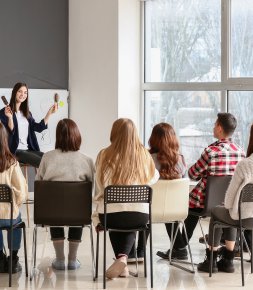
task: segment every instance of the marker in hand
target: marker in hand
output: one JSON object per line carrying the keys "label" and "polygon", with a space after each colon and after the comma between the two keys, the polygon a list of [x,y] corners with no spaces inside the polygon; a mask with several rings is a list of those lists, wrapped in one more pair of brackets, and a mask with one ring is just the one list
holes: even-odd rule
{"label": "marker in hand", "polygon": [[1,98],[5,106],[8,106],[9,104],[5,96],[1,96]]}
{"label": "marker in hand", "polygon": [[54,98],[54,102],[55,104],[57,109],[58,109],[59,95],[56,93],[55,92]]}

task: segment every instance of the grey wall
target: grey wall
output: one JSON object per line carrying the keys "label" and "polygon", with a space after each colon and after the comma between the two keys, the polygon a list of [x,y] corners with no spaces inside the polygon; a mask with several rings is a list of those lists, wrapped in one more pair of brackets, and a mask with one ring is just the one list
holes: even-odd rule
{"label": "grey wall", "polygon": [[0,0],[0,87],[12,87],[17,81],[23,81],[27,83],[30,88],[46,89],[53,89],[57,88],[68,89],[68,0]]}

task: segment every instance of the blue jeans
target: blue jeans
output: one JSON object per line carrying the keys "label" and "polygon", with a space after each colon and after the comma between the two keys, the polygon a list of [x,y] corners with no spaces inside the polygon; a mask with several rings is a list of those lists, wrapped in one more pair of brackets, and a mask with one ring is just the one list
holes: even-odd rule
{"label": "blue jeans", "polygon": [[[21,244],[22,230],[20,229],[14,229],[13,232],[13,250],[16,251],[20,249]],[[10,226],[10,220],[8,219],[0,219],[0,227]],[[3,245],[4,247],[3,240],[3,234],[1,229],[0,231],[0,251],[3,250]],[[21,215],[20,212],[17,218],[13,220],[13,225],[17,224],[17,223],[21,222]],[[8,231],[8,246],[10,250],[10,231]]]}

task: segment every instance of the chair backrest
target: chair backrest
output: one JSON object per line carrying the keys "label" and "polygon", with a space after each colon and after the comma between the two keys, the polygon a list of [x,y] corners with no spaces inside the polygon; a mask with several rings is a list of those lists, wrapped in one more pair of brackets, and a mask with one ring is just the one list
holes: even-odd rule
{"label": "chair backrest", "polygon": [[146,185],[118,185],[116,186],[107,186],[105,189],[104,201],[105,205],[111,203],[150,203],[151,205],[152,197],[152,188]]}
{"label": "chair backrest", "polygon": [[12,189],[6,184],[0,184],[0,203],[10,203],[11,210],[10,211],[10,220],[12,220],[13,214],[13,204],[12,193]]}
{"label": "chair backrest", "polygon": [[239,200],[238,205],[239,216],[239,220],[242,220],[242,214],[241,210],[242,203],[249,203],[249,202],[253,203],[253,185],[252,183],[248,183],[243,187],[241,191]]}
{"label": "chair backrest", "polygon": [[185,178],[180,179],[168,180],[159,180],[156,184],[152,185],[153,192],[152,207],[152,223],[165,223],[175,221],[179,221],[183,220],[187,217],[188,213],[189,201],[189,179]]}
{"label": "chair backrest", "polygon": [[34,223],[39,225],[60,226],[82,226],[91,224],[92,198],[92,182],[73,182],[51,181],[35,181],[34,190]]}
{"label": "chair backrest", "polygon": [[213,208],[218,205],[222,205],[224,203],[225,195],[227,189],[231,180],[232,176],[228,175],[226,176],[209,176],[207,177],[207,181],[205,193],[205,206],[203,212],[201,212],[201,215],[206,216],[210,216],[212,208]]}

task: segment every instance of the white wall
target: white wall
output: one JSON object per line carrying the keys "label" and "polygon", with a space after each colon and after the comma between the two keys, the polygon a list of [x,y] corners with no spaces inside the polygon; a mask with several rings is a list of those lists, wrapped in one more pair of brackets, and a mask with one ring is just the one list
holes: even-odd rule
{"label": "white wall", "polygon": [[70,98],[70,117],[74,119],[79,125],[84,141],[82,150],[95,159],[99,150],[109,144],[109,137],[112,124],[118,117],[130,117],[139,125],[139,96],[140,90],[139,69],[140,65],[139,58],[140,51],[139,46],[139,14],[139,0],[75,0],[69,2],[69,76]]}

